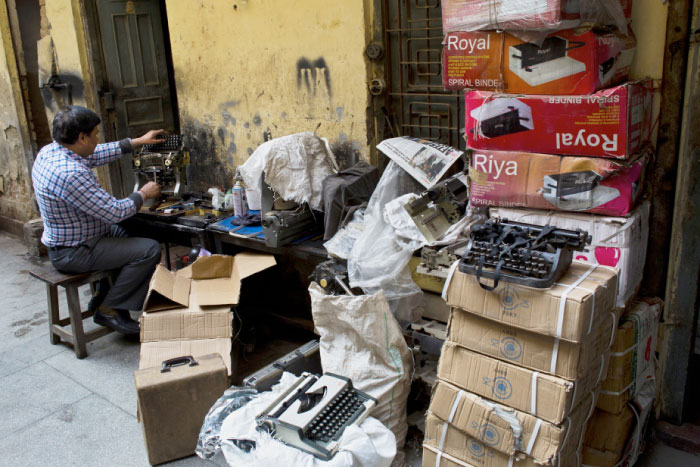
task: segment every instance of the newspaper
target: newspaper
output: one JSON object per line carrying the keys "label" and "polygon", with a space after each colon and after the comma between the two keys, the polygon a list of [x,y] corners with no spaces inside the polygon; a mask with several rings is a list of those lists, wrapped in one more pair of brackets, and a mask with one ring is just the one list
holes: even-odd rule
{"label": "newspaper", "polygon": [[384,140],[376,147],[391,159],[428,189],[437,183],[456,160],[460,158],[463,152],[448,146],[423,139],[403,136]]}

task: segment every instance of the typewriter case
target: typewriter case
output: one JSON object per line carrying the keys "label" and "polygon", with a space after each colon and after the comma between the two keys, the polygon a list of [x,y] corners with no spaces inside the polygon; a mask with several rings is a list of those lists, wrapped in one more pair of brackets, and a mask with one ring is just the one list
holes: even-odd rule
{"label": "typewriter case", "polygon": [[138,401],[138,411],[150,463],[154,465],[194,454],[199,434],[204,418],[215,401],[221,396],[228,386],[227,369],[220,355],[212,354],[196,358],[183,357],[166,361],[161,367],[148,368],[135,371],[134,377]]}

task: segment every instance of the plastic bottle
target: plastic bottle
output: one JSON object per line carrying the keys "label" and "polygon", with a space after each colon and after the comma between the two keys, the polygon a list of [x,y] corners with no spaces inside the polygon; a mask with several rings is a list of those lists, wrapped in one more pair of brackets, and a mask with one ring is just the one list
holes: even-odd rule
{"label": "plastic bottle", "polygon": [[238,217],[242,217],[248,215],[248,207],[246,195],[245,188],[242,177],[238,169],[236,169],[236,173],[235,184],[232,190],[234,211],[234,215]]}

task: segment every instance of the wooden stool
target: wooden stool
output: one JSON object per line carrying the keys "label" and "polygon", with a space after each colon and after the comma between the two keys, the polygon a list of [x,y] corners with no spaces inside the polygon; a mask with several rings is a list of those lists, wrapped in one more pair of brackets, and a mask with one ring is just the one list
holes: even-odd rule
{"label": "wooden stool", "polygon": [[[105,278],[111,277],[111,271],[102,271],[71,275],[64,274],[56,270],[52,265],[36,266],[30,271],[30,275],[46,283],[50,332],[50,342],[55,345],[63,338],[73,346],[77,358],[81,359],[87,356],[86,344],[96,339],[112,332],[112,330],[102,326],[86,333],[83,327],[83,320],[93,315],[92,311],[81,311],[78,288],[83,285],[89,283],[94,291],[94,283]],[[64,287],[67,297],[69,317],[61,319],[59,313],[58,286]],[[70,323],[70,328],[65,327]]]}

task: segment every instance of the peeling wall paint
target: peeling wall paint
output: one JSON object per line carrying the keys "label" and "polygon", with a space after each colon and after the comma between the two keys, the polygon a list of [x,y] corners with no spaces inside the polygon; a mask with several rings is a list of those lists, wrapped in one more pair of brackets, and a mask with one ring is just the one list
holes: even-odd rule
{"label": "peeling wall paint", "polygon": [[[264,140],[304,131],[316,131],[319,136],[328,138],[343,160],[356,160],[369,157],[366,116],[369,99],[366,83],[367,67],[364,56],[365,36],[364,2],[302,0],[294,2],[275,0],[238,1],[166,0],[167,13],[175,75],[176,89],[183,133],[189,137],[204,136],[205,142],[197,142],[198,148],[191,151],[192,172],[196,184],[203,183],[207,177],[224,181],[225,188],[232,185],[236,166],[243,163]],[[196,166],[217,169],[200,174]]]}
{"label": "peeling wall paint", "polygon": [[[7,16],[4,8],[0,8],[0,14],[5,13],[5,17],[0,19],[0,103],[0,168],[0,216],[8,217],[22,222],[26,222],[35,216],[32,200],[28,170],[25,157],[25,149],[16,104],[18,96],[14,94],[20,90],[17,72],[11,73],[7,58],[8,54],[12,57],[14,53]],[[13,84],[13,75],[16,80]]]}

